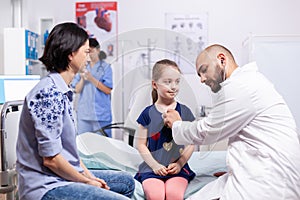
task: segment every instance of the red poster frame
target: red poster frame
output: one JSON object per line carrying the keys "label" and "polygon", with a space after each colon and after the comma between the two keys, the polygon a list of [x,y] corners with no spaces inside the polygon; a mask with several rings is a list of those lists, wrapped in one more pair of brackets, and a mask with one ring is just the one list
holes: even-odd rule
{"label": "red poster frame", "polygon": [[76,22],[86,30],[89,34],[89,36],[97,39],[101,45],[101,49],[106,52],[108,56],[115,56],[115,52],[117,48],[118,22],[117,11],[118,11],[117,2],[76,2]]}

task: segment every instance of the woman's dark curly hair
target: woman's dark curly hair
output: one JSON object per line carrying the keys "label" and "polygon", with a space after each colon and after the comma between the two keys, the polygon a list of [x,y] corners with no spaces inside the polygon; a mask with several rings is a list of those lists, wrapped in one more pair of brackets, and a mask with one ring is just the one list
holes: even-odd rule
{"label": "woman's dark curly hair", "polygon": [[77,51],[88,39],[89,37],[86,31],[80,27],[75,23],[67,22],[56,25],[50,33],[45,46],[43,55],[39,59],[46,67],[47,71],[66,71],[68,67],[70,61],[68,56],[72,53]]}

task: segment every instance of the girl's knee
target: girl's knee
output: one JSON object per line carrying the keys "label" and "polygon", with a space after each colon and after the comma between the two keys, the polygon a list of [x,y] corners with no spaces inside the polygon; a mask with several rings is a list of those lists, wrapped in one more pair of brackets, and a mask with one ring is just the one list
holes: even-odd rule
{"label": "girl's knee", "polygon": [[164,182],[161,180],[153,178],[151,178],[144,180],[142,183],[145,195],[147,200],[161,200],[165,199],[165,189]]}
{"label": "girl's knee", "polygon": [[184,193],[181,192],[181,193],[174,192],[177,190],[174,191],[174,188],[173,190],[171,189],[169,190],[167,190],[166,193],[166,200],[183,200],[184,198]]}
{"label": "girl's knee", "polygon": [[163,200],[165,199],[165,195],[164,191],[153,190],[151,191],[144,191],[145,193],[146,199],[149,200]]}

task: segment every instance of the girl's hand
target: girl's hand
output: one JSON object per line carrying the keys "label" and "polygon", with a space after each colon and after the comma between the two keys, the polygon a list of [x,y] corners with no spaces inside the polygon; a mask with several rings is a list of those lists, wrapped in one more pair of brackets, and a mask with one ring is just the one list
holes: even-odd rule
{"label": "girl's hand", "polygon": [[173,163],[169,164],[167,168],[168,172],[168,174],[178,174],[180,171],[181,170],[181,166],[177,163]]}
{"label": "girl's hand", "polygon": [[161,176],[166,176],[168,173],[167,168],[164,166],[160,164],[158,164],[158,165],[153,168],[152,168],[154,173]]}

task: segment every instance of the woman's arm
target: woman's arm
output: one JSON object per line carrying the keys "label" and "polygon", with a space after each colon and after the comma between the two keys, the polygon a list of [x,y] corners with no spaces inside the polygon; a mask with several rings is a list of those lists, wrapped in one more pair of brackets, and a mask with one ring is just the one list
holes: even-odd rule
{"label": "woman's arm", "polygon": [[167,175],[167,172],[166,167],[157,162],[153,157],[147,146],[147,129],[141,125],[139,125],[138,135],[137,140],[137,148],[141,156],[148,165],[150,167],[151,167],[155,174],[161,175],[163,176]]}
{"label": "woman's arm", "polygon": [[[57,155],[50,157],[44,157],[43,160],[43,164],[56,174],[61,177],[67,180],[75,182],[80,182],[102,188],[106,188],[106,183],[96,179],[92,178],[90,178],[90,173],[88,176],[84,173],[80,173],[66,160],[64,158],[61,154],[57,154]],[[87,168],[85,166],[84,169],[86,173]]]}
{"label": "woman's arm", "polygon": [[95,180],[101,183],[102,184],[102,188],[109,189],[110,189],[107,185],[107,183],[102,179],[95,177],[87,168],[82,161],[81,159],[80,161],[80,165],[83,169],[84,170],[83,175],[93,180]]}

